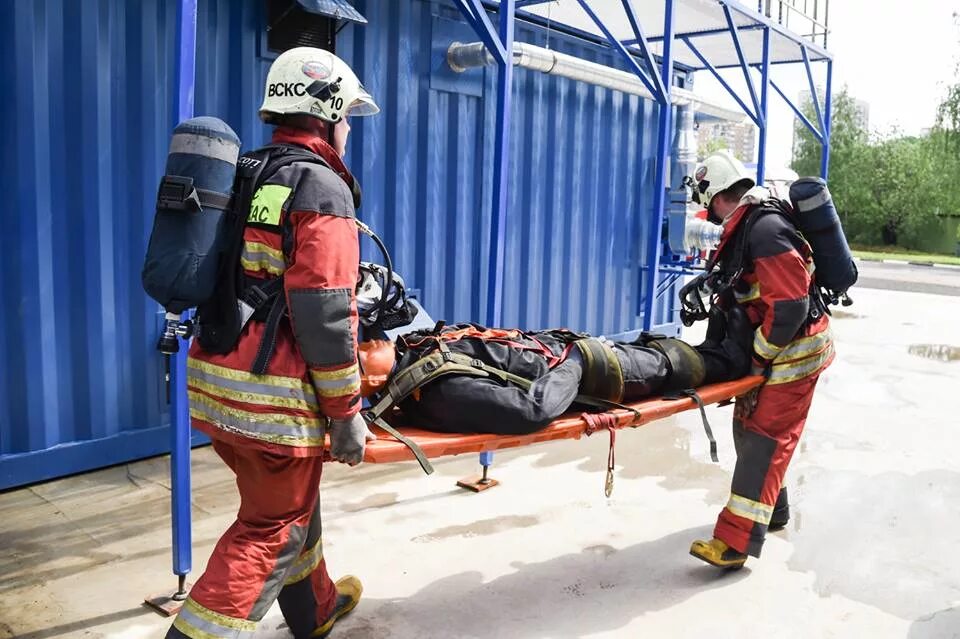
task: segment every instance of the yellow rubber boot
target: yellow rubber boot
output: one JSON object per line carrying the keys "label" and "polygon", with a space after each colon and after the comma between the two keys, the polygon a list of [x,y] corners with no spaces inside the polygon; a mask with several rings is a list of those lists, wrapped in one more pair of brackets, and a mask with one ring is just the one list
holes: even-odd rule
{"label": "yellow rubber boot", "polygon": [[693,542],[690,549],[690,554],[707,563],[717,567],[729,570],[741,569],[747,560],[748,556],[735,550],[719,539],[714,538],[709,541],[698,540]]}
{"label": "yellow rubber boot", "polygon": [[328,636],[332,630],[334,625],[338,620],[352,611],[358,604],[363,590],[361,582],[357,577],[347,575],[336,582],[337,596],[334,609],[330,616],[324,623],[314,630],[311,636],[322,639]]}

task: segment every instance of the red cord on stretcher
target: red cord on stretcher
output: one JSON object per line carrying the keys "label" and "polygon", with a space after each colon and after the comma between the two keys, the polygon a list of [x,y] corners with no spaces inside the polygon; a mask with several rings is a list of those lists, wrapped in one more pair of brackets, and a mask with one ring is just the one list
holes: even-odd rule
{"label": "red cord on stretcher", "polygon": [[605,484],[605,495],[608,499],[612,494],[614,485],[615,454],[616,432],[619,425],[617,419],[613,414],[607,413],[584,413],[580,416],[586,424],[585,434],[589,436],[601,429],[605,429],[609,431],[610,438],[607,469]]}

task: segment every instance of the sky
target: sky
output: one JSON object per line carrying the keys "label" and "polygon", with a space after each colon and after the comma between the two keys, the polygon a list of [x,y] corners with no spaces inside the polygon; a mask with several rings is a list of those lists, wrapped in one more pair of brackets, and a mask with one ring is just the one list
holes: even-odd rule
{"label": "sky", "polygon": [[[960,11],[960,0],[830,0],[828,49],[834,54],[834,95],[846,84],[851,95],[869,103],[870,129],[885,133],[895,126],[907,133],[919,133],[934,123],[937,107],[948,84],[960,81],[956,71],[960,56],[960,28],[951,15]],[[768,165],[789,165],[794,115],[777,95],[771,90],[768,135]],[[808,84],[802,65],[774,65],[771,76],[793,100]],[[694,80],[695,92],[726,101],[727,92],[706,72],[699,72]],[[818,85],[825,82],[825,63],[813,64]],[[743,74],[737,69],[725,74]]]}

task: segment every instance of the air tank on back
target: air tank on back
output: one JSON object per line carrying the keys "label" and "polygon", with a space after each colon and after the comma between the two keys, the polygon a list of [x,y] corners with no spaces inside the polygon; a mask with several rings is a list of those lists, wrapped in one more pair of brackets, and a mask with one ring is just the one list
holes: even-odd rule
{"label": "air tank on back", "polygon": [[842,297],[846,300],[845,292],[857,282],[858,272],[843,230],[840,219],[825,181],[817,177],[807,177],[796,180],[790,187],[789,196],[796,215],[797,226],[811,246],[816,266],[815,276],[818,286],[830,292],[831,302],[835,303]]}
{"label": "air tank on back", "polygon": [[180,315],[189,308],[196,307],[210,298],[217,283],[221,260],[230,229],[229,209],[240,146],[240,139],[224,121],[213,117],[198,117],[183,121],[175,128],[172,136],[164,174],[159,185],[154,222],[141,275],[145,291],[165,308],[166,314],[165,326],[157,348],[167,355],[179,350],[179,337],[189,336],[192,331],[191,323],[180,323]]}
{"label": "air tank on back", "polygon": [[216,117],[198,117],[183,121],[175,128],[172,136],[164,175],[159,186],[156,213],[142,272],[142,281],[146,292],[170,313],[178,314],[203,302],[210,297],[216,284],[221,252],[226,233],[227,209],[232,190],[240,146],[240,139],[226,123]]}

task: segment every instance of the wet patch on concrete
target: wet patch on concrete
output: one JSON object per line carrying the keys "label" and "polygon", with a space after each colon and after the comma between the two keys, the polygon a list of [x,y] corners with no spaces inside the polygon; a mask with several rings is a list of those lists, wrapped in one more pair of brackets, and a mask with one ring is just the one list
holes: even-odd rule
{"label": "wet patch on concrete", "polygon": [[490,535],[513,529],[531,527],[537,525],[540,521],[539,517],[533,516],[518,516],[506,516],[476,521],[468,524],[445,527],[426,534],[413,538],[412,541],[422,543],[457,537],[467,538]]}
{"label": "wet patch on concrete", "polygon": [[910,627],[907,639],[960,639],[960,605],[941,610],[917,619]]}
{"label": "wet patch on concrete", "polygon": [[397,503],[399,495],[395,492],[389,492],[385,493],[377,493],[369,496],[357,502],[345,503],[341,504],[340,511],[351,513],[358,512],[369,509],[375,509],[387,507]]}
{"label": "wet patch on concrete", "polygon": [[960,361],[960,347],[944,344],[915,344],[909,346],[908,351],[911,355],[944,362]]}
{"label": "wet patch on concrete", "polygon": [[[790,536],[795,549],[788,563],[790,569],[814,574],[813,590],[826,599],[836,594],[872,606],[903,619],[919,619],[941,610],[948,610],[960,600],[960,585],[955,577],[960,573],[960,556],[956,552],[956,503],[960,503],[960,473],[943,470],[934,470],[911,475],[893,472],[870,476],[852,472],[814,468],[803,470],[802,495],[791,506],[795,513],[803,513],[803,533]],[[931,522],[940,522],[941,527],[931,527]],[[923,637],[945,636],[930,634]]]}
{"label": "wet patch on concrete", "polygon": [[[705,435],[698,432],[691,432],[678,426],[675,419],[665,419],[634,429],[625,429],[619,432],[616,441],[616,479],[641,479],[647,477],[662,477],[659,483],[664,489],[694,489],[707,490],[706,501],[711,504],[724,502],[728,496],[730,474],[718,465],[693,457],[698,452],[706,454],[710,447]],[[600,446],[582,439],[580,443],[586,450],[582,453],[570,447],[559,447],[547,451],[533,464],[536,469],[579,461],[576,470],[597,475],[597,481],[601,481],[607,464],[606,445]],[[714,432],[729,427],[732,408],[719,413],[711,411],[710,419]],[[727,446],[721,443],[720,456],[731,460],[735,455],[731,440]],[[605,444],[609,441],[605,436],[601,441]]]}
{"label": "wet patch on concrete", "polygon": [[584,549],[584,553],[592,553],[603,557],[608,558],[618,552],[617,549],[609,545],[603,544],[599,545],[591,546]]}

